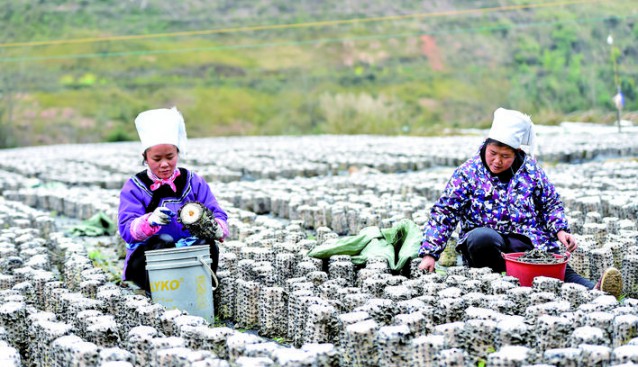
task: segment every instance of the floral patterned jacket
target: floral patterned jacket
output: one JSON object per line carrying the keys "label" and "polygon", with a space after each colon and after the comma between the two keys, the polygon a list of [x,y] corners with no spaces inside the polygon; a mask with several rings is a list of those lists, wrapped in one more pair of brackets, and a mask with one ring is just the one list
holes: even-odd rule
{"label": "floral patterned jacket", "polygon": [[469,159],[456,169],[447,184],[441,196],[431,209],[429,221],[424,225],[423,240],[419,252],[419,256],[429,255],[438,260],[456,226],[460,221],[459,245],[465,241],[470,230],[479,227],[491,228],[502,234],[516,233],[528,237],[536,248],[547,251],[558,249],[556,234],[561,230],[570,231],[565,217],[563,205],[558,194],[546,175],[535,159],[526,155],[520,168],[515,173],[509,182],[502,183],[482,162],[479,149],[476,155]]}

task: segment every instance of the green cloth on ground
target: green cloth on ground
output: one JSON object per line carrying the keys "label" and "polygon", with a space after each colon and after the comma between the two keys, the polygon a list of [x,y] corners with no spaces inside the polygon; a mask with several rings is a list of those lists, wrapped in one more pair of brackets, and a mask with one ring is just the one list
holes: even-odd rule
{"label": "green cloth on ground", "polygon": [[90,218],[82,222],[82,223],[71,228],[68,233],[73,236],[89,236],[93,237],[97,236],[112,235],[116,232],[116,223],[103,212],[98,212]]}
{"label": "green cloth on ground", "polygon": [[375,226],[362,229],[358,235],[344,237],[334,242],[330,241],[316,247],[309,252],[308,256],[322,259],[326,259],[334,255],[350,255],[354,264],[364,264],[368,258],[379,257],[387,259],[390,269],[399,271],[410,260],[417,257],[422,238],[421,230],[414,222],[404,219],[391,228],[381,229]]}

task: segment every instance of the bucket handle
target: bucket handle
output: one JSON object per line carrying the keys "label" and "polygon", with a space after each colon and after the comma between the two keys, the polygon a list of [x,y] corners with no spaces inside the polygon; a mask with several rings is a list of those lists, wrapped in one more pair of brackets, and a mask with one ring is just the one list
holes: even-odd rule
{"label": "bucket handle", "polygon": [[203,256],[199,256],[198,259],[204,267],[208,272],[212,278],[213,279],[214,285],[212,288],[213,291],[217,289],[219,285],[218,279],[217,278],[215,274],[212,270],[210,266],[205,262]]}

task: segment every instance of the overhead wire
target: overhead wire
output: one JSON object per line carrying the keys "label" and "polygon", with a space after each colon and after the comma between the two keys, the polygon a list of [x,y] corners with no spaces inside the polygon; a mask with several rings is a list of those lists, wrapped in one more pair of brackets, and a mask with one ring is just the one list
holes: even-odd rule
{"label": "overhead wire", "polygon": [[466,9],[444,11],[440,12],[422,13],[376,17],[343,19],[296,23],[276,24],[252,26],[177,32],[149,34],[127,35],[71,39],[0,43],[0,48],[27,47],[68,44],[89,43],[112,41],[122,41],[146,39],[190,36],[270,30],[319,27],[349,24],[358,24],[363,23],[421,18],[428,18],[470,14],[475,13],[485,13],[501,11],[554,7],[579,4],[600,2],[604,0],[565,0],[551,2],[526,4],[508,5],[493,7]]}
{"label": "overhead wire", "polygon": [[[28,56],[0,57],[0,63],[73,59],[98,58],[132,56],[184,53],[208,51],[219,51],[239,49],[262,48],[270,48],[286,46],[301,46],[306,45],[334,43],[348,41],[378,40],[385,39],[409,37],[419,35],[445,35],[465,33],[478,33],[502,30],[507,29],[524,28],[545,27],[554,26],[558,24],[579,23],[593,23],[606,21],[608,17],[594,17],[552,21],[553,22],[540,22],[520,23],[504,25],[462,28],[451,30],[440,31],[417,32],[394,34],[381,34],[340,38],[324,38],[301,41],[275,42],[267,43],[224,45],[219,45],[207,47],[201,47],[170,49],[140,50],[113,52],[103,52],[84,54],[73,54],[38,56]],[[637,17],[637,15],[629,15],[622,17],[616,16],[616,19],[632,19]]]}

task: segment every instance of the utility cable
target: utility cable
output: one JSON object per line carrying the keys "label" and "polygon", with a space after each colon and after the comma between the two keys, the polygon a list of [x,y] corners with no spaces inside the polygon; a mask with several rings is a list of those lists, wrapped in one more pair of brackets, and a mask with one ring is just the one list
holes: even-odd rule
{"label": "utility cable", "polygon": [[570,5],[600,2],[603,0],[567,0],[544,3],[509,5],[495,7],[468,9],[444,11],[440,12],[409,14],[378,17],[345,19],[341,20],[332,20],[298,23],[278,24],[254,26],[226,28],[166,33],[114,36],[58,40],[0,43],[0,48],[25,47],[70,44],[90,43],[110,41],[123,41],[158,38],[177,37],[245,32],[271,30],[322,27],[335,25],[354,24],[387,21],[422,18],[444,17],[458,15],[527,9],[555,7]]}
{"label": "utility cable", "polygon": [[[270,48],[286,46],[297,46],[334,43],[348,41],[378,40],[385,39],[410,37],[420,35],[445,35],[465,33],[474,33],[489,32],[507,29],[545,27],[553,26],[558,24],[577,23],[593,23],[606,21],[607,17],[598,17],[594,18],[582,18],[549,22],[534,22],[530,23],[479,27],[475,28],[464,28],[451,30],[426,32],[376,35],[342,38],[326,38],[303,41],[298,41],[263,43],[238,45],[221,45],[217,46],[173,49],[143,50],[112,52],[105,52],[85,54],[71,54],[44,56],[30,56],[0,57],[0,63],[73,59],[99,58],[114,57],[168,54],[210,51],[218,51],[257,48]],[[630,15],[623,17],[617,17],[617,19],[632,19],[637,17],[637,15]]]}

